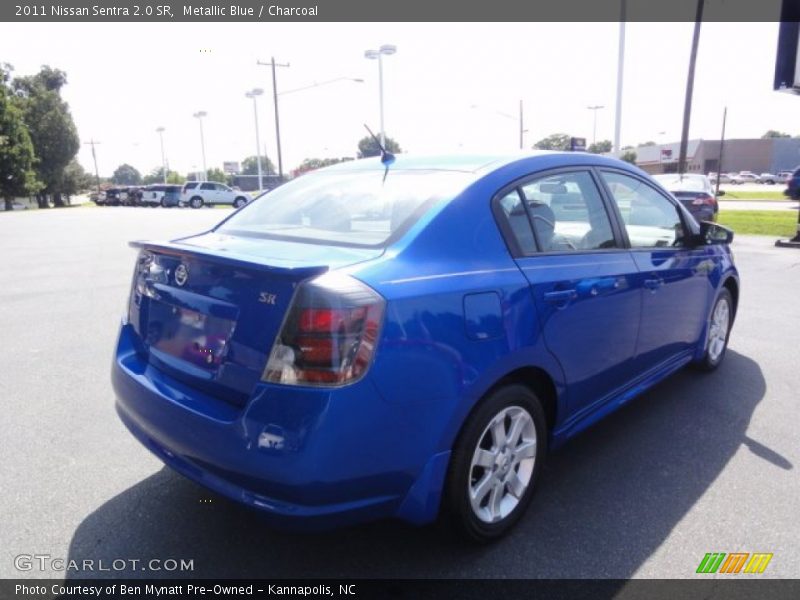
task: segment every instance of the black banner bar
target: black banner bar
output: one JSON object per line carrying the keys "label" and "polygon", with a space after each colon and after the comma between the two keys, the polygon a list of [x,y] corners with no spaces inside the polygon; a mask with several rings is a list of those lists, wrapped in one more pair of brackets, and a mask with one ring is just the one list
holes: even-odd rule
{"label": "black banner bar", "polygon": [[141,600],[155,598],[166,600],[184,600],[188,598],[220,598],[261,600],[271,598],[289,597],[351,599],[365,600],[418,599],[511,600],[516,598],[598,600],[612,599],[623,600],[643,598],[661,600],[679,600],[701,598],[708,600],[796,600],[800,595],[800,580],[780,580],[733,576],[726,578],[710,576],[686,580],[463,580],[163,580],[121,580],[99,579],[43,580],[0,580],[0,595],[1,599],[60,600],[112,599]]}
{"label": "black banner bar", "polygon": [[[254,22],[369,22],[377,21],[410,22],[616,22],[620,20],[622,0],[491,0],[464,1],[460,0],[404,0],[392,1],[358,0],[138,0],[3,0],[0,4],[0,21],[35,22]],[[706,2],[704,20],[733,22],[780,21],[781,0],[718,0]],[[625,5],[625,20],[647,22],[694,21],[696,10],[696,0],[626,0]]]}

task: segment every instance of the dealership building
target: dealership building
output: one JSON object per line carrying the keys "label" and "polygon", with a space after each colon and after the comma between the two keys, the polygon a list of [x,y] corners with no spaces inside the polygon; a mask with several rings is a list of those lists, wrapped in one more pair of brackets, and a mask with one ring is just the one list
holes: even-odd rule
{"label": "dealership building", "polygon": [[[800,165],[800,139],[790,138],[770,138],[766,139],[725,139],[723,148],[722,167],[719,167],[720,149],[720,140],[689,139],[687,146],[686,172],[695,173],[751,171],[755,173],[776,173],[780,171],[791,170]],[[635,147],[637,165],[650,174],[677,172],[680,142]]]}

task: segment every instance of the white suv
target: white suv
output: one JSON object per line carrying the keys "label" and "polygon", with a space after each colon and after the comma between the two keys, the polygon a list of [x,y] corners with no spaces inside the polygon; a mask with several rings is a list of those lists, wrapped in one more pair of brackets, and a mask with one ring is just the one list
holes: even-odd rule
{"label": "white suv", "polygon": [[243,192],[235,190],[222,183],[216,182],[187,182],[184,186],[182,192],[181,202],[188,205],[193,208],[199,208],[205,205],[225,204],[232,205],[237,208],[245,204],[250,201],[249,195]]}

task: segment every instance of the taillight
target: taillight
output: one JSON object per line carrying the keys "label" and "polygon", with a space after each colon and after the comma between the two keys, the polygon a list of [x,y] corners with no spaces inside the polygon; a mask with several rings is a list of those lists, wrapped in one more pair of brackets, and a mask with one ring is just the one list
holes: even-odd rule
{"label": "taillight", "polygon": [[328,273],[301,284],[296,293],[271,352],[262,377],[263,381],[290,385],[337,386],[355,382],[365,374],[374,357],[385,306],[385,300],[372,289],[352,277],[336,273]]}
{"label": "taillight", "polygon": [[703,194],[695,198],[692,203],[694,205],[708,205],[713,206],[717,203],[713,196],[707,194]]}

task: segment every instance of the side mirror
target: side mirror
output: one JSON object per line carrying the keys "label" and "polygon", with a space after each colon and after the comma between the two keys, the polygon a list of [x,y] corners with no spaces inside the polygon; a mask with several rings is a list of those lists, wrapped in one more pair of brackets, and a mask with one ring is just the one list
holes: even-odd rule
{"label": "side mirror", "polygon": [[726,192],[723,190],[719,190],[716,194],[716,196],[724,196]]}
{"label": "side mirror", "polygon": [[734,236],[734,232],[730,229],[713,222],[703,220],[700,224],[700,232],[698,239],[700,245],[717,244],[730,244],[733,240]]}

